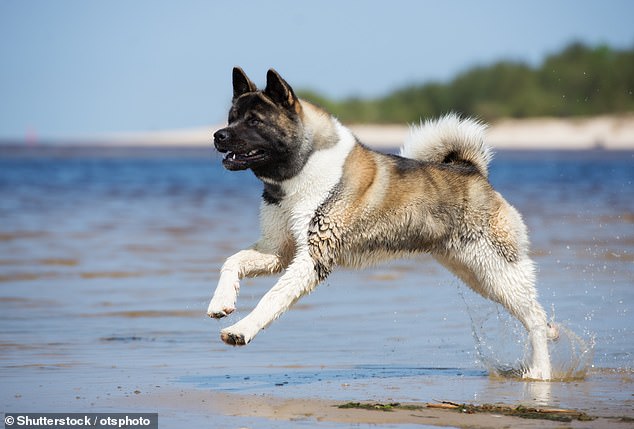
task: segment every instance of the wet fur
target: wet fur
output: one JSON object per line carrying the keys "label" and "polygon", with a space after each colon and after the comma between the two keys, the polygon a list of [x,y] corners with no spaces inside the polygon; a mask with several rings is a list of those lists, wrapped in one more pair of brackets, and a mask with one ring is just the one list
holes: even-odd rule
{"label": "wet fur", "polygon": [[[493,189],[487,179],[490,150],[483,142],[484,125],[452,115],[414,127],[399,156],[383,154],[364,147],[351,132],[325,111],[296,97],[291,87],[273,70],[268,71],[266,90],[259,92],[242,70],[236,68],[233,75],[234,97],[227,127],[214,134],[216,147],[227,154],[224,163],[228,169],[251,169],[264,185],[261,213],[261,237],[252,247],[228,258],[222,268],[218,285],[207,314],[218,319],[234,311],[240,278],[285,272],[249,315],[221,332],[221,339],[230,345],[244,345],[329,275],[336,266],[361,267],[387,259],[423,252],[429,253],[475,291],[502,305],[527,328],[533,352],[524,374],[527,378],[550,379],[551,373],[546,337],[555,335],[537,298],[533,264],[529,257],[526,229],[519,213]],[[258,154],[252,164],[241,160],[256,149]],[[231,161],[232,152],[238,152],[237,160]]]}

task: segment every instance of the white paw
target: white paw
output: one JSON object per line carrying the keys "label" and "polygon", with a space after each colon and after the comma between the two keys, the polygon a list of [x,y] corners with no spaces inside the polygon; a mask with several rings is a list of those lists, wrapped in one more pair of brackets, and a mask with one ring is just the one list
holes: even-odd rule
{"label": "white paw", "polygon": [[239,328],[237,324],[230,327],[224,329],[220,332],[222,341],[229,345],[236,346],[242,346],[248,344],[254,336],[249,335]]}
{"label": "white paw", "polygon": [[212,318],[221,318],[226,316],[235,311],[237,296],[237,292],[239,289],[239,280],[228,279],[222,275],[207,311],[207,315]]}
{"label": "white paw", "polygon": [[223,306],[225,307],[210,308],[208,309],[207,314],[209,317],[217,319],[225,317],[235,311],[235,308],[234,308],[227,306]]}
{"label": "white paw", "polygon": [[236,297],[224,296],[217,294],[215,294],[210,303],[208,307],[207,314],[209,317],[216,318],[221,318],[226,316],[230,314],[235,311],[235,307]]}
{"label": "white paw", "polygon": [[213,299],[210,303],[207,311],[207,315],[212,318],[221,318],[226,316],[232,313],[235,309],[235,302],[231,303]]}
{"label": "white paw", "polygon": [[544,368],[530,367],[522,376],[522,378],[531,380],[535,380],[546,381],[551,379],[552,377],[550,368]]}

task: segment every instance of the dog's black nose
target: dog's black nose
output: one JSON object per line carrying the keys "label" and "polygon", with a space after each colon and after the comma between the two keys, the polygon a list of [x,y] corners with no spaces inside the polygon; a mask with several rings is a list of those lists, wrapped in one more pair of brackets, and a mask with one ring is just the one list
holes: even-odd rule
{"label": "dog's black nose", "polygon": [[228,139],[229,137],[229,133],[226,129],[222,129],[217,131],[214,133],[214,140],[217,142],[222,142]]}

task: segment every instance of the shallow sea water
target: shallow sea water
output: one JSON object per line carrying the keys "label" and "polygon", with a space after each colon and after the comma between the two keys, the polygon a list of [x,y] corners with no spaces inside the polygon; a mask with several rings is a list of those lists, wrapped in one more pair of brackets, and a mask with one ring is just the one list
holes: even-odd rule
{"label": "shallow sea water", "polygon": [[[539,299],[556,320],[592,347],[593,359],[581,365],[584,378],[564,382],[540,383],[490,376],[491,358],[500,366],[518,364],[525,349],[521,331],[499,309],[471,292],[428,256],[390,262],[364,271],[339,270],[245,348],[230,348],[219,340],[219,330],[244,317],[276,279],[267,277],[243,281],[237,311],[221,322],[204,316],[223,259],[256,240],[260,186],[250,174],[225,172],[210,149],[113,149],[67,148],[21,149],[0,148],[0,399],[3,411],[63,412],[126,411],[125,398],[165,391],[196,389],[234,393],[342,400],[490,402],[534,404],[573,408],[600,415],[634,415],[634,152],[499,152],[491,167],[491,183],[522,213],[529,228],[538,274]],[[196,423],[213,422],[213,427],[263,427],[258,419],[223,416],[210,410],[184,416],[178,409],[139,410],[160,412],[161,427],[181,427],[186,418]],[[558,346],[562,365],[572,366],[565,344]],[[303,423],[276,422],[275,427],[302,427]],[[329,423],[323,427],[348,427]]]}

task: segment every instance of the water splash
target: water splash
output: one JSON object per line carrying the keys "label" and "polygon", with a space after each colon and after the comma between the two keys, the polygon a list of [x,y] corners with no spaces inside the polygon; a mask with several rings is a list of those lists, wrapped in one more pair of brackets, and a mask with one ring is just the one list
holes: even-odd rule
{"label": "water splash", "polygon": [[[476,351],[479,359],[493,377],[510,378],[520,378],[526,369],[531,351],[528,334],[519,321],[511,316],[499,305],[483,299],[469,291],[469,298],[465,298],[465,289],[459,285],[459,292],[465,303],[471,322]],[[552,367],[552,381],[570,381],[584,379],[592,366],[595,342],[593,335],[585,332],[583,336],[578,334],[566,323],[554,321],[554,314],[550,323],[554,323],[559,331],[559,337],[555,340],[549,340],[548,344]]]}

